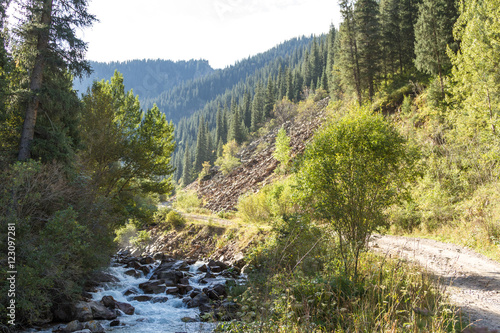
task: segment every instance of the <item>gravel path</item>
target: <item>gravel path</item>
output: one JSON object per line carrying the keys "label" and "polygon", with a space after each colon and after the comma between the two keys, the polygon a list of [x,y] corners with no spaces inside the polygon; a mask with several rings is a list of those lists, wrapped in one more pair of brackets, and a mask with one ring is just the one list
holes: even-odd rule
{"label": "gravel path", "polygon": [[486,328],[490,330],[477,330],[477,332],[500,332],[500,263],[491,260],[469,249],[452,244],[439,242],[434,240],[391,236],[381,236],[377,235],[372,238],[370,245],[375,251],[409,259],[419,264],[438,277],[442,284],[446,286],[446,291],[450,298],[451,302],[460,307],[464,313],[468,315],[476,327]]}

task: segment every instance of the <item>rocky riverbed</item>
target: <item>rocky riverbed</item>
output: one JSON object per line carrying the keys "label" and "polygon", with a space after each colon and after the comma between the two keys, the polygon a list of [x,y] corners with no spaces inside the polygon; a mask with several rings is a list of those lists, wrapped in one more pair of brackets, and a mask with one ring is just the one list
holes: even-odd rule
{"label": "rocky riverbed", "polygon": [[239,305],[226,299],[229,291],[235,286],[245,282],[244,276],[241,272],[241,265],[232,265],[216,260],[202,261],[195,259],[180,260],[165,256],[160,253],[154,256],[133,257],[127,252],[121,252],[114,257],[108,270],[99,275],[97,283],[85,294],[85,299],[60,314],[70,323],[59,325],[43,332],[76,332],[80,333],[117,331],[122,333],[135,332],[212,332],[217,322],[236,319]]}

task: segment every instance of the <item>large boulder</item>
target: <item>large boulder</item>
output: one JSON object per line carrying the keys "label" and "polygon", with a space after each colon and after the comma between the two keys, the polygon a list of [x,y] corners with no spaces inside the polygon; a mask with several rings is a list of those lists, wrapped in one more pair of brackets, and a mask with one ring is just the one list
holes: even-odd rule
{"label": "large boulder", "polygon": [[98,322],[96,321],[90,321],[85,323],[84,324],[84,329],[88,329],[89,330],[93,333],[104,333],[105,331],[104,327]]}
{"label": "large boulder", "polygon": [[165,281],[159,280],[155,280],[157,281],[151,281],[145,282],[140,284],[139,287],[141,289],[147,294],[155,294],[164,293],[166,289],[166,286]]}
{"label": "large boulder", "polygon": [[208,288],[204,288],[203,291],[210,299],[215,300],[220,300],[226,297],[228,295],[227,294],[225,286],[221,284],[218,284]]}
{"label": "large boulder", "polygon": [[74,320],[70,322],[61,330],[64,332],[73,332],[82,330],[84,326],[83,325],[80,321],[76,320]]}
{"label": "large boulder", "polygon": [[100,320],[98,319],[109,320],[116,319],[117,315],[115,311],[112,311],[104,306],[105,305],[101,303],[92,301],[94,302],[89,302],[93,317],[93,319]]}
{"label": "large boulder", "polygon": [[105,306],[110,309],[117,309],[128,315],[133,315],[135,311],[135,308],[130,304],[122,302],[117,301],[111,296],[104,296],[101,300],[104,306]]}
{"label": "large boulder", "polygon": [[89,303],[85,302],[78,302],[75,306],[75,317],[78,321],[83,322],[89,321],[93,319],[93,318],[92,310]]}
{"label": "large boulder", "polygon": [[188,308],[200,307],[200,306],[204,305],[208,305],[210,302],[210,298],[204,293],[200,293],[186,303]]}

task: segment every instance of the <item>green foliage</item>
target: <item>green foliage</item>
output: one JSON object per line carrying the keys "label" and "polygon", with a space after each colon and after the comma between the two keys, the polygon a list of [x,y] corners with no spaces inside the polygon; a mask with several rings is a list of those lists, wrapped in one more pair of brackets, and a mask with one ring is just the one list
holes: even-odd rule
{"label": "green foliage", "polygon": [[135,237],[130,240],[132,245],[140,249],[144,249],[148,244],[150,241],[150,236],[147,230],[140,230],[142,231],[138,231],[136,237]]}
{"label": "green foliage", "polygon": [[228,174],[230,172],[241,164],[240,160],[236,157],[239,147],[234,139],[223,146],[223,152],[222,156],[215,161],[215,165],[220,167],[221,170],[224,175]]}
{"label": "green foliage", "polygon": [[291,150],[290,143],[290,137],[287,136],[286,130],[282,127],[278,132],[276,138],[275,146],[275,150],[273,156],[276,160],[280,162],[279,170],[284,173],[285,173],[288,167],[291,158],[290,154]]}
{"label": "green foliage", "polygon": [[231,288],[229,299],[242,305],[237,314],[241,321],[225,322],[218,325],[216,332],[247,332],[251,331],[272,332],[388,332],[428,331],[433,332],[454,332],[463,328],[458,320],[458,312],[446,304],[433,284],[431,276],[421,272],[420,268],[402,262],[367,253],[360,257],[359,270],[364,279],[354,282],[344,274],[338,248],[332,238],[304,219],[295,217],[282,222],[266,239],[266,243],[256,247],[248,257],[252,268],[247,285]]}
{"label": "green foliage", "polygon": [[116,237],[115,237],[114,241],[120,245],[122,247],[126,247],[130,245],[131,245],[132,239],[134,239],[137,235],[137,231],[136,226],[132,223],[128,223],[125,225],[115,230]]}
{"label": "green foliage", "polygon": [[444,99],[444,93],[443,78],[445,74],[451,67],[450,59],[447,55],[447,45],[456,48],[452,45],[454,41],[452,32],[457,16],[456,0],[423,0],[419,7],[418,19],[415,26],[415,64],[418,69],[432,75],[438,75],[441,83],[442,99]]}
{"label": "green foliage", "polygon": [[[16,322],[29,325],[45,322],[52,317],[51,311],[59,304],[73,301],[79,298],[86,278],[89,273],[107,263],[113,250],[111,225],[114,220],[111,210],[104,200],[92,197],[87,190],[88,184],[84,179],[68,179],[60,165],[30,161],[23,163],[15,163],[0,173],[0,227],[6,231],[9,222],[15,225],[17,279],[16,280]],[[7,304],[7,281],[2,274],[1,291],[1,304]],[[7,233],[2,233],[1,243],[6,245]]]}
{"label": "green foliage", "polygon": [[329,124],[316,135],[311,145],[307,147],[303,163],[298,175],[299,187],[302,205],[316,218],[329,223],[338,236],[339,244],[344,261],[345,274],[357,275],[357,261],[360,253],[372,232],[385,225],[384,210],[397,201],[404,194],[407,183],[414,175],[412,167],[415,162],[416,155],[408,150],[404,139],[389,122],[379,115],[375,115],[364,109],[355,109],[337,121]]}
{"label": "green foliage", "polygon": [[[455,38],[461,41],[460,50],[455,54],[449,52],[454,66],[452,76],[455,83],[454,89],[455,99],[459,106],[454,114],[449,120],[457,125],[457,131],[469,138],[475,137],[478,132],[485,136],[489,136],[488,129],[493,136],[497,136],[498,112],[500,104],[498,65],[500,60],[499,41],[500,23],[498,19],[499,11],[499,2],[494,0],[486,1],[462,1],[460,8],[460,16],[454,30]],[[479,140],[490,140],[485,137]]]}
{"label": "green foliage", "polygon": [[176,209],[180,209],[185,211],[188,212],[192,211],[194,209],[201,207],[202,203],[200,199],[198,197],[196,192],[194,191],[188,191],[182,190],[177,192],[176,196],[176,200],[174,202],[174,206]]}
{"label": "green foliage", "polygon": [[291,176],[288,178],[263,187],[256,193],[247,193],[239,198],[237,206],[237,215],[245,222],[260,224],[268,224],[289,216],[295,212],[293,193],[293,188],[295,184],[295,178]]}
{"label": "green foliage", "polygon": [[184,227],[186,223],[185,218],[179,213],[174,211],[170,211],[167,215],[165,219],[162,223],[162,227],[163,226],[168,229],[176,229]]}
{"label": "green foliage", "polygon": [[173,170],[169,160],[175,147],[173,140],[173,125],[167,122],[165,117],[156,106],[145,112],[141,111],[138,99],[133,93],[124,91],[123,78],[117,71],[110,82],[96,82],[83,98],[84,105],[80,130],[84,147],[79,153],[85,172],[91,180],[91,188],[96,194],[110,198],[114,203],[115,209],[125,215],[123,220],[133,217],[139,227],[151,224],[157,203],[149,194],[163,194],[171,191],[172,187],[170,176]]}

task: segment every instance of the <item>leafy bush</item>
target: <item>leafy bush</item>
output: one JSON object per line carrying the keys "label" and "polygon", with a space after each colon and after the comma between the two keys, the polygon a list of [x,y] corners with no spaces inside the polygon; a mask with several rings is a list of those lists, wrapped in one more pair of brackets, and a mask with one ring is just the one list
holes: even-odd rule
{"label": "leafy bush", "polygon": [[235,157],[239,149],[238,145],[234,139],[223,146],[223,155],[216,160],[215,165],[219,166],[223,174],[226,175],[241,164],[238,158]]}
{"label": "leafy bush", "polygon": [[184,217],[179,213],[175,211],[171,210],[173,211],[168,212],[164,219],[159,221],[160,226],[161,226],[166,229],[177,229],[185,226],[186,222]]}
{"label": "leafy bush", "polygon": [[146,248],[144,247],[147,246],[150,241],[150,237],[149,233],[145,230],[142,230],[137,233],[136,237],[132,238],[131,240],[131,244],[136,247],[140,249]]}
{"label": "leafy bush", "polygon": [[[107,264],[114,249],[110,222],[114,221],[108,202],[103,199],[92,197],[84,179],[69,180],[62,167],[56,164],[43,165],[39,162],[30,161],[12,165],[0,174],[0,228],[6,230],[9,223],[16,225],[16,268],[17,272],[16,289],[16,323],[27,325],[46,322],[52,318],[52,310],[61,304],[70,303],[80,297],[85,280],[89,273],[98,268]],[[0,291],[0,311],[4,313],[8,288],[5,271],[1,274]],[[6,244],[8,233],[0,233],[0,243]]]}
{"label": "leafy bush", "polygon": [[295,212],[292,186],[294,186],[295,178],[290,176],[289,178],[279,181],[261,188],[259,192],[255,193],[247,193],[239,198],[237,206],[237,214],[243,221],[258,224],[269,223],[284,216],[292,214]]}
{"label": "leafy bush", "polygon": [[137,230],[134,224],[132,223],[127,223],[126,225],[120,228],[115,231],[116,236],[114,240],[116,242],[122,247],[126,247],[130,245],[131,245],[132,238],[133,240],[137,235]]}
{"label": "leafy bush", "polygon": [[407,148],[405,140],[383,116],[374,114],[365,109],[354,109],[337,121],[329,124],[322,130],[316,134],[313,141],[306,149],[303,163],[298,174],[299,194],[302,205],[313,217],[330,224],[336,234],[344,264],[345,273],[356,278],[358,258],[372,232],[386,224],[384,211],[400,199],[406,191],[408,183],[415,175],[413,168],[417,155]]}
{"label": "leafy bush", "polygon": [[173,204],[175,208],[183,210],[189,212],[192,210],[200,207],[202,203],[200,199],[198,197],[195,191],[186,191],[182,190],[177,192],[176,199]]}

